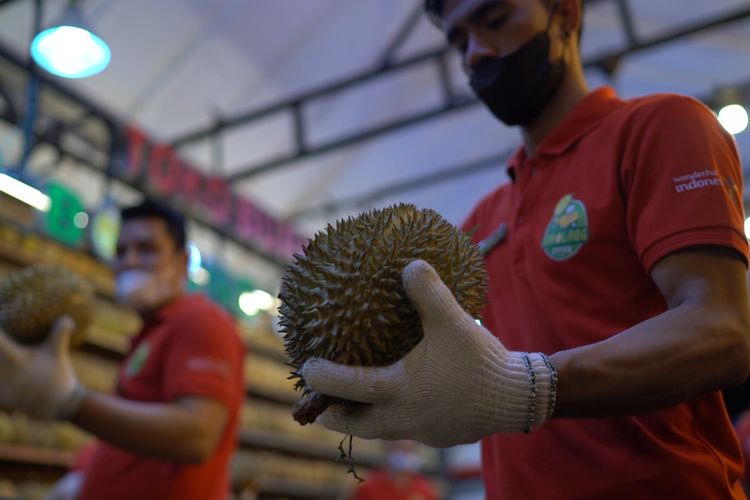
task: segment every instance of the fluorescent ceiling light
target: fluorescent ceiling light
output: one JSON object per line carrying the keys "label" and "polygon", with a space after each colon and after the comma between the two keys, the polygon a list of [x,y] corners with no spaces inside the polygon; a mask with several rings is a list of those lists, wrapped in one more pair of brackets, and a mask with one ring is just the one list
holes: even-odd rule
{"label": "fluorescent ceiling light", "polygon": [[51,206],[51,199],[46,195],[37,189],[14,178],[6,174],[2,173],[0,176],[0,191],[1,191],[41,211],[48,212]]}

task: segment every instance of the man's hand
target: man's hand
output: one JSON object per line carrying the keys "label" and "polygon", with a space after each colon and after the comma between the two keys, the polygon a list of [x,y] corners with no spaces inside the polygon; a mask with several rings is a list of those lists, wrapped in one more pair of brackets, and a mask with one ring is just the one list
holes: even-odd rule
{"label": "man's hand", "polygon": [[40,346],[31,348],[20,345],[6,334],[0,331],[0,394],[0,409],[8,411],[20,411],[38,419],[57,419],[79,386],[70,360],[69,347],[70,337],[75,325],[70,317],[64,316],[57,320],[46,342]]}
{"label": "man's hand", "polygon": [[324,394],[365,404],[333,405],[317,419],[327,428],[369,439],[413,439],[429,445],[443,447],[472,442],[492,433],[529,431],[550,417],[554,407],[556,376],[555,370],[544,355],[508,351],[491,333],[479,325],[460,306],[432,267],[420,260],[411,263],[403,270],[403,282],[407,294],[420,315],[425,337],[409,354],[395,364],[381,368],[349,367],[313,358],[303,365],[302,374],[309,388]]}

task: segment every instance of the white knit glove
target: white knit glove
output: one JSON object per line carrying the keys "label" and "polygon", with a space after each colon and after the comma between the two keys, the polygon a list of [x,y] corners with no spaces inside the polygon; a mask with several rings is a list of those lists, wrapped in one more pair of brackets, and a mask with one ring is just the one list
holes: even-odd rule
{"label": "white knit glove", "polygon": [[403,281],[406,292],[421,317],[424,339],[401,360],[390,366],[377,368],[344,366],[321,359],[311,359],[302,366],[302,374],[308,387],[326,395],[368,404],[358,405],[332,405],[317,420],[327,428],[368,439],[413,439],[431,446],[442,447],[474,442],[485,436],[496,433],[528,432],[548,419],[553,411],[556,393],[556,372],[544,354],[507,351],[501,342],[463,310],[432,267],[418,259],[403,270]]}
{"label": "white knit glove", "polygon": [[20,411],[38,419],[67,418],[80,401],[82,388],[78,382],[71,363],[69,349],[70,336],[75,326],[71,318],[64,316],[56,321],[45,343],[37,347],[28,347],[20,345],[0,330],[0,400],[0,409],[7,411]]}

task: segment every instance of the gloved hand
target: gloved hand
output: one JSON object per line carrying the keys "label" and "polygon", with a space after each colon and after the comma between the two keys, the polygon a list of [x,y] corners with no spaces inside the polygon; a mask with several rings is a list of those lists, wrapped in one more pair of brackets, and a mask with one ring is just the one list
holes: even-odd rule
{"label": "gloved hand", "polygon": [[310,359],[302,366],[302,374],[309,388],[327,395],[367,404],[357,405],[332,405],[317,420],[327,428],[368,439],[413,439],[431,446],[442,447],[474,442],[489,434],[529,431],[549,418],[554,410],[556,391],[556,371],[544,354],[508,351],[501,342],[463,310],[432,267],[417,259],[403,270],[403,283],[407,294],[420,315],[425,336],[416,347],[401,360],[387,367],[353,367],[336,364],[322,359]]}
{"label": "gloved hand", "polygon": [[47,340],[43,345],[31,348],[20,345],[0,330],[0,399],[0,409],[8,411],[20,411],[38,419],[50,419],[67,417],[72,403],[81,403],[78,399],[81,389],[73,369],[69,352],[70,337],[75,325],[70,317],[64,316],[56,321]]}

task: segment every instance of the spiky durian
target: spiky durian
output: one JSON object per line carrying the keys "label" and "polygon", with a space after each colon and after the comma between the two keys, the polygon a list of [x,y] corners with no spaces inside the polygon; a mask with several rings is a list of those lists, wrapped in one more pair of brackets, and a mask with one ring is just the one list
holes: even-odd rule
{"label": "spiky durian", "polygon": [[465,310],[476,317],[485,304],[487,277],[482,256],[469,237],[432,210],[419,210],[414,205],[400,204],[380,210],[374,210],[339,221],[316,234],[288,269],[282,281],[280,315],[280,325],[290,365],[295,369],[291,376],[298,379],[295,387],[303,392],[303,397],[293,409],[294,418],[302,424],[312,422],[332,402],[331,398],[308,390],[297,371],[308,358],[319,357],[344,364],[358,366],[387,366],[402,358],[420,341],[423,335],[419,316],[407,298],[401,280],[401,272],[412,260],[421,259],[431,264]]}
{"label": "spiky durian", "polygon": [[53,265],[41,264],[27,267],[6,275],[0,282],[0,328],[23,344],[36,344],[44,341],[56,319],[63,315],[68,315],[74,320],[76,328],[72,336],[73,345],[79,344],[83,339],[85,331],[90,323],[93,311],[93,287],[84,279],[65,268]]}

